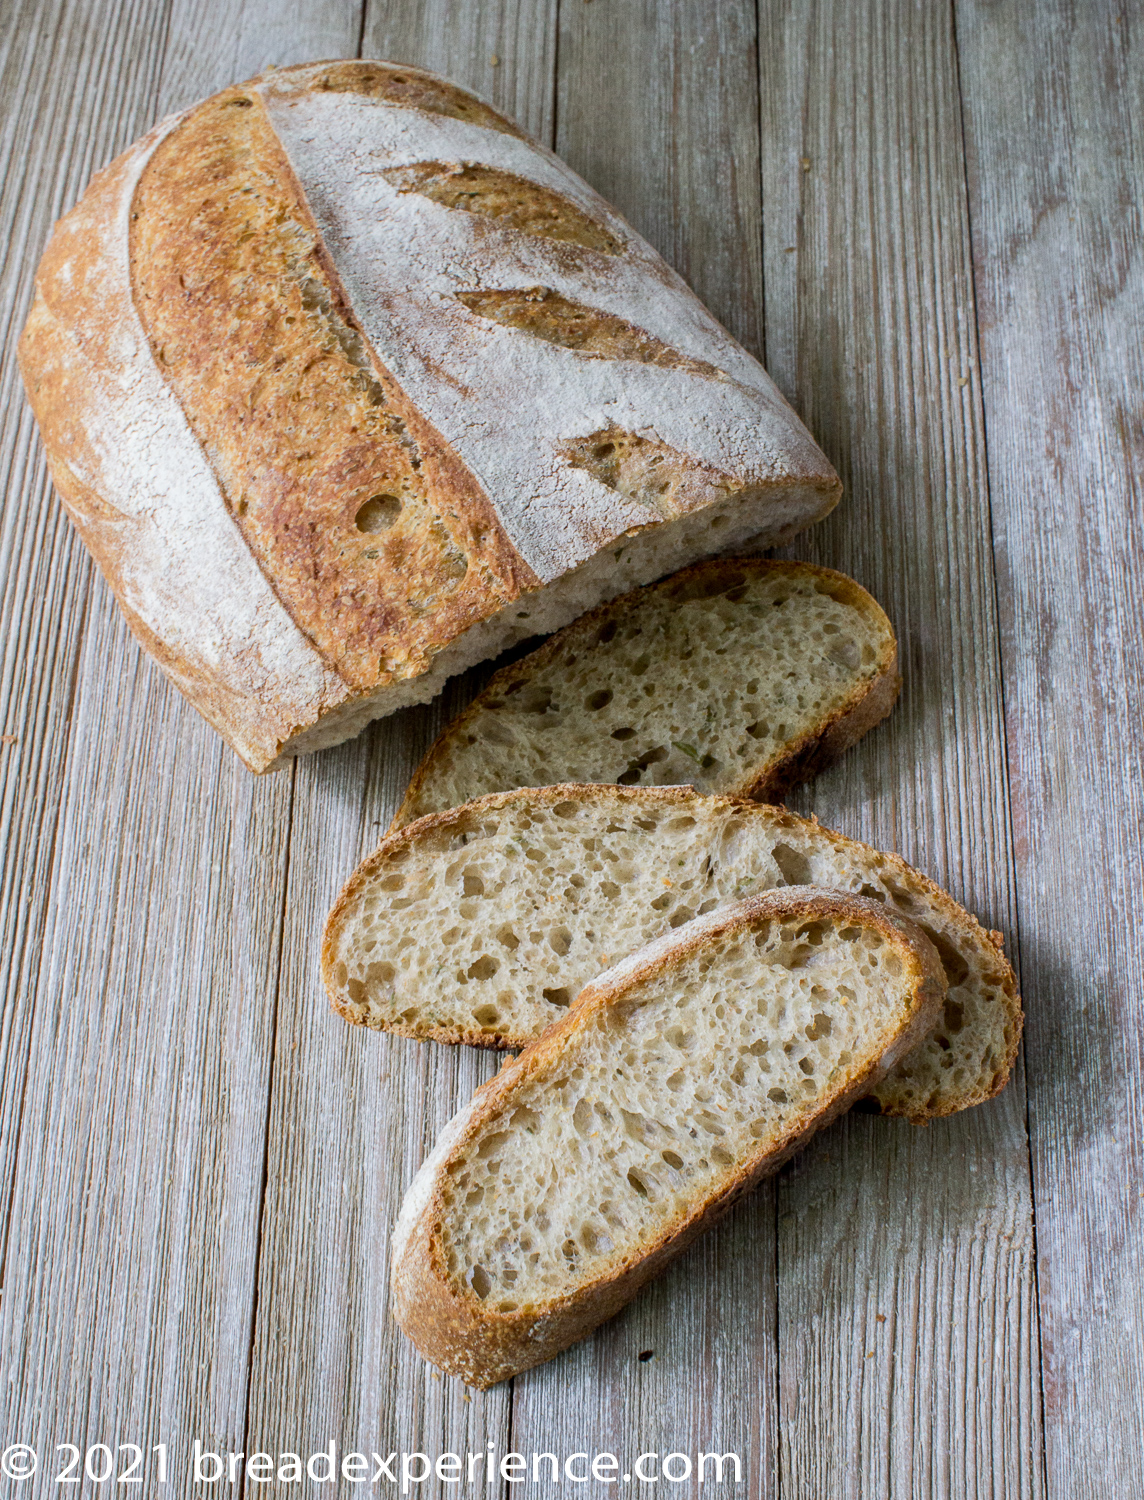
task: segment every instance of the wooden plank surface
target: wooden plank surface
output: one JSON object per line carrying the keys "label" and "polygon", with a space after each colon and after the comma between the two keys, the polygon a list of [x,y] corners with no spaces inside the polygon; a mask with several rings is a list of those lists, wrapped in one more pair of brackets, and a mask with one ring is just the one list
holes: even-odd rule
{"label": "wooden plank surface", "polygon": [[[41,963],[27,994],[29,1051],[5,1270],[3,1356],[12,1428],[50,1459],[54,1443],[173,1443],[171,1492],[192,1493],[189,1447],[193,1434],[210,1447],[243,1449],[282,905],[290,818],[291,776],[254,781],[141,656],[102,582],[94,583],[86,621],[71,594],[90,579],[79,548],[32,607],[83,628],[59,791],[59,826],[42,890],[46,912]],[[88,174],[168,109],[184,102],[185,59],[196,58],[193,92],[207,91],[266,61],[294,60],[280,26],[260,49],[257,9],[204,4],[180,10],[174,24],[156,6],[72,6],[57,15],[35,12],[49,68],[64,97],[42,96],[39,128],[69,171],[53,212],[70,205]],[[56,165],[48,156],[25,189],[51,196]],[[336,51],[357,35],[357,12],[349,10],[341,33],[326,38]],[[51,701],[41,722],[24,727],[32,748],[51,730]],[[33,265],[48,226],[37,221],[25,257]],[[90,79],[78,102],[66,91]],[[310,54],[313,12],[301,56]]]}
{"label": "wooden plank surface", "polygon": [[[791,550],[857,576],[885,606],[902,639],[903,694],[894,716],[792,802],[845,832],[902,853],[1015,943],[998,640],[954,36],[948,9],[894,0],[825,0],[813,6],[767,0],[759,9],[768,367],[840,470],[847,495],[832,516]],[[996,1102],[921,1130],[854,1115],[786,1169],[779,1191],[779,1352],[783,1491],[802,1496],[1027,1496],[1041,1493],[1034,1250],[1022,1081],[1019,1077]]]}
{"label": "wooden plank surface", "polygon": [[1144,697],[1144,625],[1139,580],[1143,557],[1138,519],[1144,448],[1140,417],[1144,267],[1140,230],[1144,57],[1139,12],[1113,4],[999,7],[965,0],[957,25],[965,101],[992,492],[1005,646],[1008,722],[1025,979],[1030,995],[1027,1047],[1038,1239],[1049,1492],[1054,1498],[1138,1495],[1144,1466],[1144,1244],[1141,1148],[1144,939],[1135,912],[1144,878],[1140,712]]}
{"label": "wooden plank surface", "polygon": [[[321,0],[311,5],[28,1],[0,12],[0,225],[10,249],[0,273],[0,444],[7,495],[0,528],[0,761],[5,1008],[0,1017],[0,1167],[4,1264],[0,1364],[8,1393],[4,1441],[159,1442],[306,1452],[329,1444],[436,1451],[740,1451],[752,1496],[1129,1496],[1139,1487],[1144,1346],[1139,1300],[1140,937],[1121,916],[1141,882],[1139,713],[1144,667],[1130,516],[1139,464],[1139,215],[1140,68],[1135,30],[1113,5],[1024,9],[958,0],[954,11],[893,0],[559,0]],[[12,359],[39,248],[92,171],[163,113],[268,65],[359,51],[443,71],[494,99],[610,196],[770,369],[845,477],[844,505],[794,551],[851,571],[884,602],[903,639],[904,699],[891,720],[793,802],[849,833],[901,851],[1014,941],[1019,909],[1029,1023],[1031,1183],[1023,1077],[993,1104],[927,1129],[851,1116],[595,1337],[547,1367],[482,1397],[433,1376],[388,1319],[386,1240],[404,1188],[442,1122],[494,1065],[483,1055],[352,1033],[328,1013],[314,967],[320,922],[339,882],[385,826],[421,749],[486,672],[281,777],[253,780],[140,655],[52,497]],[[185,1464],[167,1493],[192,1493]],[[1037,1275],[1045,1374],[1043,1434]]]}
{"label": "wooden plank surface", "polygon": [[[688,278],[716,314],[756,356],[762,353],[761,215],[754,0],[710,6],[702,0],[665,5],[597,0],[561,6],[556,149]],[[613,1321],[571,1352],[515,1381],[512,1445],[519,1451],[612,1452],[627,1472],[641,1453],[738,1453],[749,1493],[766,1493],[775,1469],[774,1187],[767,1184]],[[566,1493],[568,1486],[543,1485],[538,1493]]]}
{"label": "wooden plank surface", "polygon": [[90,5],[61,2],[32,15],[15,7],[0,12],[0,234],[9,250],[0,269],[0,447],[6,499],[0,519],[0,731],[0,809],[5,837],[0,848],[4,1000],[0,1031],[0,1188],[5,1238],[24,1097],[25,1075],[75,675],[92,570],[47,482],[46,469],[17,371],[14,342],[31,301],[33,269],[52,222],[76,196],[95,164],[142,128],[159,59],[143,7],[126,9],[102,37]]}
{"label": "wooden plank surface", "polygon": [[[497,1066],[495,1058],[470,1049],[433,1047],[349,1028],[329,1010],[316,970],[321,924],[342,882],[390,822],[412,771],[442,721],[440,702],[378,723],[351,745],[298,764],[283,947],[283,973],[275,1055],[256,1337],[252,1366],[250,1443],[270,1451],[373,1444],[378,1452],[483,1453],[490,1439],[502,1454],[510,1444],[510,1387],[469,1395],[457,1381],[440,1379],[401,1336],[388,1311],[388,1239],[406,1187],[443,1124]],[[551,134],[555,4],[466,4],[459,0],[422,0],[370,8],[362,40],[363,54],[428,66],[484,93],[544,140]],[[452,712],[488,674],[479,671],[453,685],[444,697]]]}

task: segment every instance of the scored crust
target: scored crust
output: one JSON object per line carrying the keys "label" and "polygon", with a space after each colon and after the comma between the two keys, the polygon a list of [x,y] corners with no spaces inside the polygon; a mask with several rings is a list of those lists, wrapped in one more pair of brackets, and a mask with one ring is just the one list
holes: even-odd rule
{"label": "scored crust", "polygon": [[217,474],[235,525],[296,623],[353,690],[363,693],[392,676],[420,676],[443,645],[540,582],[515,552],[480,486],[364,342],[258,91],[239,85],[198,106],[154,151],[134,194],[130,242],[134,299],[155,357]]}
{"label": "scored crust", "polygon": [[[389,832],[445,807],[432,794],[432,783],[453,751],[475,727],[490,700],[509,698],[560,656],[590,654],[601,630],[623,619],[650,594],[688,597],[688,590],[697,586],[713,590],[740,582],[746,577],[787,576],[794,580],[812,580],[817,590],[840,600],[876,624],[882,637],[877,659],[854,683],[849,693],[821,719],[738,779],[725,779],[698,788],[702,791],[775,803],[795,784],[816,775],[890,713],[901,689],[897,645],[890,623],[875,599],[856,582],[838,571],[803,562],[745,557],[719,557],[702,562],[596,608],[544,642],[537,650],[496,672],[478,697],[444,728],[415,771]],[[517,782],[512,786],[475,786],[462,801],[532,782]],[[663,778],[675,784],[694,784],[694,778],[673,775]],[[587,780],[612,780],[610,775],[591,776]],[[546,777],[547,782],[568,779],[557,774]],[[729,670],[742,670],[736,661]]]}
{"label": "scored crust", "polygon": [[[775,545],[828,512],[839,498],[839,480],[766,376],[641,239],[569,169],[481,100],[421,69],[354,61],[277,69],[168,119],[104,170],[52,234],[18,356],[58,489],[144,647],[255,771],[354,735],[372,719],[434,696],[448,676],[694,558],[760,533]],[[590,444],[618,411],[636,469],[580,466],[567,445]],[[671,457],[665,494],[651,498],[639,476],[657,442]],[[555,239],[544,230],[556,199],[568,204]],[[530,289],[540,287],[543,325],[531,326]],[[590,333],[594,316],[609,333],[604,346]],[[520,410],[543,392],[544,416]]]}
{"label": "scored crust", "polygon": [[[946,986],[940,960],[927,938],[907,920],[868,899],[809,889],[775,891],[711,914],[657,940],[603,974],[585,988],[571,1012],[487,1083],[450,1123],[409,1190],[393,1235],[391,1274],[394,1317],[423,1354],[440,1367],[482,1390],[554,1356],[617,1312],[647,1282],[816,1132],[846,1110],[933,1020]],[[817,919],[871,927],[896,946],[905,961],[909,1000],[892,1033],[867,1042],[866,1052],[835,1072],[830,1087],[792,1115],[783,1134],[726,1174],[713,1192],[681,1207],[633,1257],[620,1253],[599,1273],[565,1293],[504,1312],[489,1305],[450,1275],[443,1246],[446,1203],[443,1181],[451,1163],[460,1162],[485,1125],[496,1120],[522,1096],[524,1086],[545,1076],[601,1011],[621,1003],[647,980],[667,976],[716,940],[766,921],[798,922]]]}

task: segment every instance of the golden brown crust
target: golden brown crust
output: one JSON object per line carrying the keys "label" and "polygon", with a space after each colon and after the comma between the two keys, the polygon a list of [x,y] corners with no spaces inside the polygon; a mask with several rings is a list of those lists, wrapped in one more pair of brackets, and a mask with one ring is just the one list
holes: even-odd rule
{"label": "golden brown crust", "polygon": [[[923,933],[906,919],[865,898],[822,892],[780,890],[756,897],[699,920],[657,942],[585,987],[571,1011],[478,1091],[458,1128],[452,1127],[444,1155],[433,1154],[433,1187],[408,1236],[394,1246],[394,1316],[427,1359],[482,1390],[553,1357],[609,1318],[745,1194],[782,1165],[807,1139],[851,1106],[886,1065],[887,1055],[898,1055],[934,1022],[946,985],[939,956]],[[762,921],[849,920],[877,930],[903,954],[911,989],[906,1018],[890,1047],[867,1051],[840,1077],[832,1094],[794,1119],[785,1137],[738,1168],[711,1197],[679,1212],[633,1261],[619,1264],[569,1294],[510,1312],[494,1310],[449,1275],[444,1251],[445,1171],[523,1084],[543,1073],[576,1034],[585,1030],[597,1012],[613,1005],[646,979],[671,971],[710,941]]]}
{"label": "golden brown crust", "polygon": [[[544,582],[561,585],[617,535],[634,533],[628,512],[605,493],[593,496],[588,525],[564,501],[564,461],[550,465],[547,508],[536,500],[535,466],[516,457],[495,473],[471,432],[502,434],[495,414],[512,412],[514,361],[506,361],[506,400],[427,343],[414,347],[423,388],[412,392],[409,324],[381,367],[362,331],[368,305],[378,348],[394,291],[389,260],[355,287],[352,313],[334,269],[330,223],[320,245],[299,165],[299,135],[288,148],[282,124],[320,98],[324,122],[305,181],[316,206],[325,171],[339,161],[350,114],[370,150],[370,129],[433,140],[432,161],[448,156],[454,140],[480,158],[488,207],[513,209],[502,229],[493,215],[471,248],[479,261],[491,244],[511,273],[519,268],[512,242],[534,231],[556,200],[509,204],[516,159],[591,209],[591,192],[489,105],[420,69],[350,60],[284,69],[223,93],[162,124],[99,175],[54,234],[37,277],[37,299],[19,348],[22,368],[59,490],[143,645],[255,771],[357,732],[369,719],[430,696],[445,676],[517,639],[513,600]],[[759,388],[750,420],[732,419],[736,469],[776,489],[774,535],[793,534],[836,498],[838,482],[809,437],[754,366]],[[615,282],[630,272],[680,291],[655,256],[600,203],[599,218],[625,253],[606,256]],[[579,243],[567,210],[561,240],[544,248],[569,277],[608,251]],[[403,204],[432,257],[444,251],[415,196]],[[445,431],[455,393],[484,395],[486,408]],[[346,282],[362,263],[352,234],[338,262]],[[432,311],[416,283],[409,290],[415,323]],[[572,587],[552,595],[555,619],[571,612]],[[606,593],[607,575],[597,569],[587,596]],[[686,556],[702,549],[699,531],[686,533]],[[386,221],[396,236],[407,222],[399,210]],[[748,358],[728,341],[723,361]]]}
{"label": "golden brown crust", "polygon": [[198,105],[156,150],[135,191],[130,257],[136,304],[155,356],[222,484],[235,524],[294,620],[353,690],[424,672],[437,650],[538,582],[516,554],[481,488],[379,363],[355,324],[320,248],[319,235],[257,92],[240,85]]}
{"label": "golden brown crust", "polygon": [[530,139],[515,123],[468,91],[420,68],[400,63],[350,59],[298,65],[276,70],[276,76],[286,81],[293,76],[310,73],[313,77],[310,87],[319,92],[352,93],[389,104],[436,113],[523,139]]}
{"label": "golden brown crust", "polygon": [[[141,469],[162,471],[171,433],[166,415],[152,412],[137,388],[147,384],[131,359],[130,296],[124,265],[121,276],[115,253],[124,203],[139,163],[166,127],[162,125],[95,175],[81,200],[57,225],[37,269],[35,300],[17,350],[27,394],[40,428],[54,484],[84,542],[113,589],[134,633],[200,713],[220,729],[254,769],[302,724],[316,718],[345,694],[344,684],[313,655],[307,680],[307,648],[284,647],[277,662],[263,660],[257,640],[244,639],[220,666],[211,660],[219,640],[209,628],[206,641],[187,631],[164,595],[167,582],[157,571],[141,584],[139,560],[163,546],[132,482]],[[243,568],[222,557],[212,569],[217,577],[242,576]],[[192,600],[184,613],[209,618],[212,606]],[[196,521],[163,554],[177,557]],[[193,568],[185,571],[175,562],[183,587],[194,587]],[[144,615],[163,618],[167,632],[161,637]],[[262,608],[260,601],[243,599],[252,615]]]}
{"label": "golden brown crust", "polygon": [[383,175],[402,193],[415,192],[435,202],[489,219],[499,228],[511,228],[527,234],[607,254],[619,254],[623,248],[622,242],[565,196],[512,173],[477,163],[425,161],[383,170]]}
{"label": "golden brown crust", "polygon": [[891,712],[901,688],[896,641],[889,621],[872,595],[844,574],[811,563],[747,557],[708,559],[594,609],[545,640],[537,650],[496,672],[480,695],[443,729],[415,771],[388,831],[393,832],[415,817],[422,792],[438,761],[481,711],[489,698],[509,693],[581,639],[586,641],[610,619],[623,617],[648,592],[669,589],[683,596],[696,585],[717,589],[722,582],[748,574],[787,573],[794,577],[811,575],[831,595],[883,624],[886,642],[871,678],[860,684],[821,724],[792,743],[766,765],[720,795],[776,803],[792,787],[813,776],[833,762]]}

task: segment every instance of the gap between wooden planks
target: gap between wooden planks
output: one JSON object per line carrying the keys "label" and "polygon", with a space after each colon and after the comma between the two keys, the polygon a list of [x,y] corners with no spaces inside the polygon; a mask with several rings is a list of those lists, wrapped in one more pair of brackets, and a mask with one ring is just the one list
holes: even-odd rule
{"label": "gap between wooden planks", "polygon": [[[83,909],[82,847],[118,848],[126,903],[94,911],[112,930],[121,912],[160,936],[141,974],[122,950],[93,963],[78,932],[50,927],[49,1005],[96,974],[107,1007],[98,1031],[120,1042],[127,981],[168,1026],[159,1038],[131,1035],[128,1077],[149,1076],[183,998],[206,991],[213,1003],[184,1018],[180,1058],[195,1058],[202,1023],[249,1025],[243,1040],[255,1068],[268,1066],[275,966],[282,964],[250,1394],[237,1352],[201,1378],[188,1367],[250,1314],[266,1087],[206,1071],[216,1090],[238,1090],[227,1132],[208,1125],[207,1141],[227,1157],[229,1185],[215,1180],[208,1157],[175,1165],[185,1208],[233,1194],[239,1223],[217,1261],[208,1231],[172,1245],[154,1222],[151,1259],[110,1264],[88,1245],[79,1276],[120,1287],[120,1307],[99,1327],[52,1324],[58,1335],[125,1332],[145,1371],[131,1411],[210,1418],[203,1437],[244,1432],[268,1447],[296,1416],[358,1432],[407,1389],[401,1416],[450,1443],[509,1428],[504,1392],[475,1414],[454,1387],[437,1392],[409,1356],[386,1326],[383,1241],[402,1189],[433,1131],[486,1066],[470,1057],[330,1031],[312,973],[315,929],[338,877],[369,842],[440,713],[423,710],[300,768],[292,828],[282,786],[255,791],[136,656],[103,591],[76,702],[84,760],[66,771],[77,809],[56,862],[52,903]],[[769,275],[780,246],[768,231],[766,330],[773,369],[845,471],[852,498],[818,553],[865,576],[891,607],[903,636],[931,647],[913,666],[914,705],[802,799],[853,833],[873,827],[993,918],[1008,915],[1008,880],[994,623],[988,608],[974,406],[968,430],[941,383],[936,420],[897,371],[900,339],[928,380],[949,350],[965,351],[964,199],[950,113],[950,37],[935,17],[915,58],[893,45],[892,12],[765,9],[762,104],[767,220],[790,204],[809,241]],[[1028,1231],[998,1263],[938,1265],[951,1226],[967,1249],[996,1240],[995,1197],[1011,1188],[1020,1141],[1006,1102],[982,1137],[978,1115],[931,1129],[937,1148],[886,1122],[850,1121],[839,1133],[846,1159],[834,1169],[826,1144],[782,1186],[793,1215],[778,1239],[783,1365],[774,1362],[774,1293],[756,1243],[776,1200],[765,1193],[580,1354],[564,1357],[561,1410],[575,1391],[602,1443],[627,1426],[664,1434],[746,1432],[758,1476],[773,1471],[775,1416],[783,1423],[787,1485],[839,1477],[865,1487],[928,1481],[932,1493],[957,1493],[999,1466],[1006,1493],[1025,1493],[1026,1441],[992,1429],[999,1370],[974,1368],[975,1327],[959,1324],[949,1350],[940,1332],[972,1287],[995,1312],[1009,1296],[1028,1312]],[[559,148],[667,252],[747,343],[761,353],[757,93],[751,6],[580,9],[566,2],[560,24]],[[423,5],[367,16],[365,51],[428,63],[490,94],[546,139],[552,132],[555,8]],[[255,5],[222,14],[211,4],[182,11],[169,39],[161,111],[274,61],[356,49],[353,12],[322,8],[301,38]],[[210,948],[189,891],[176,915],[152,909],[145,884],[176,890],[186,846],[205,842],[201,889],[214,885],[220,863],[254,912],[216,909],[215,921],[251,923],[232,954]],[[120,1057],[105,1054],[79,1120],[47,1160],[32,1152],[23,1179],[26,1202],[37,1170],[114,1168],[116,1142],[79,1139],[121,1087]],[[854,1319],[861,1276],[880,1294],[892,1272],[894,1346],[869,1376]],[[164,1262],[148,1307],[174,1316],[164,1347],[190,1333],[189,1348],[158,1355],[123,1300],[158,1258]],[[517,1384],[512,1441],[540,1431],[552,1368]],[[900,186],[919,135],[938,185],[933,196],[870,189],[876,171]],[[895,278],[906,246],[947,324],[915,327],[916,289]],[[86,1415],[101,1420],[121,1409],[130,1366],[112,1361]],[[27,1094],[34,1122],[59,1131],[68,1100],[48,1100],[42,1067]],[[1019,1321],[1011,1371],[1019,1419],[1029,1393],[1028,1322]],[[843,560],[860,528],[905,515],[913,528]],[[642,1372],[615,1359],[647,1327],[668,1351]],[[950,1187],[932,1192],[958,1131],[978,1147]],[[954,714],[948,724],[925,670],[950,651]],[[177,736],[173,792],[161,813],[144,805]],[[837,180],[817,180],[793,161],[792,147],[820,147]],[[892,1377],[893,1427],[880,1411],[888,1370],[916,1345],[922,1360]],[[182,1146],[159,1109],[142,1120],[142,1140]],[[813,1352],[800,1341],[800,1299],[826,1326]],[[127,684],[117,708],[102,701],[108,653]],[[168,839],[166,887],[138,851]],[[913,1420],[928,1387],[946,1394],[937,1422]],[[75,1223],[50,1222],[50,1250],[65,1261]],[[57,1057],[64,1082],[92,1043],[83,1036]],[[972,1162],[1000,1173],[989,1194],[970,1195]],[[959,632],[951,603],[964,582],[975,629]],[[245,1289],[234,1305],[210,1306],[218,1278]],[[210,1089],[186,1102],[183,1129],[196,1132]],[[604,1364],[602,1389],[572,1373],[578,1358]],[[185,1062],[158,1069],[159,1084],[186,1090]],[[920,1235],[906,1212],[923,1187],[930,1207]],[[959,748],[965,734],[984,757],[978,783]],[[373,1101],[426,1128],[393,1132]],[[272,895],[256,893],[276,859],[282,873]],[[829,218],[854,182],[850,221]],[[845,1262],[877,1230],[860,1272]],[[820,1229],[850,1234],[821,1255]],[[946,112],[926,131],[931,88]],[[844,43],[855,73],[830,72]],[[162,1184],[140,1156],[135,1183]],[[781,277],[789,264],[801,280],[787,299]],[[116,760],[123,721],[139,727]],[[222,829],[245,815],[248,841]],[[688,1280],[701,1266],[706,1307]],[[1026,1197],[1010,1201],[1019,1232]],[[947,499],[958,524],[942,535]],[[281,949],[275,924],[287,888]],[[975,823],[972,792],[988,792]]]}

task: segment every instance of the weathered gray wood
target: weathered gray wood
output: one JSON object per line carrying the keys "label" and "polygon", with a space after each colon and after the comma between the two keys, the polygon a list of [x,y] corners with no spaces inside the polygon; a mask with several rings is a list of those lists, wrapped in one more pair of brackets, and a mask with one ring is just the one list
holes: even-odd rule
{"label": "weathered gray wood", "polygon": [[[472,1399],[429,1373],[388,1322],[385,1241],[405,1184],[439,1126],[492,1060],[348,1032],[328,1014],[314,974],[318,928],[339,879],[378,835],[421,748],[471,683],[299,768],[295,777],[253,782],[140,655],[51,497],[12,359],[39,246],[91,172],[162,112],[265,65],[357,50],[357,2],[300,6],[52,2],[0,10],[0,473],[0,707],[0,888],[6,973],[0,1036],[0,1186],[6,1239],[0,1345],[9,1441],[149,1442],[302,1450],[326,1444],[572,1450],[742,1450],[754,1494],[1034,1496],[1043,1489],[1030,1200],[1020,1081],[996,1104],[925,1131],[853,1117],[798,1160],[776,1190],[767,1188],[596,1338],[507,1390]],[[1130,413],[1142,371],[1128,319],[1141,302],[1138,211],[1140,68],[1129,26],[1108,8],[999,7],[961,0],[957,13],[985,367],[979,382],[955,55],[948,12],[920,5],[762,0],[758,89],[751,5],[564,0],[555,89],[555,2],[393,4],[371,7],[363,51],[426,63],[488,94],[571,160],[654,240],[749,347],[767,362],[844,473],[849,498],[801,552],[854,572],[885,602],[903,637],[906,693],[892,720],[797,800],[830,823],[903,852],[1012,935],[1014,908],[985,448],[987,418],[1027,995],[1045,1354],[1049,1490],[1055,1495],[1133,1495],[1142,1463],[1137,1172],[1139,940],[1122,917],[1139,887],[1141,634],[1129,522],[1140,444]],[[761,109],[765,239],[761,238],[756,123]],[[1081,958],[1063,955],[1061,913]]]}
{"label": "weathered gray wood", "polygon": [[[878,596],[900,633],[905,686],[896,714],[793,802],[846,832],[900,851],[1014,940],[1001,689],[955,52],[949,10],[909,3],[765,0],[760,11],[767,352],[771,370],[840,469],[848,492],[835,514],[796,550],[854,574]],[[790,1168],[779,1184],[779,1316],[783,1494],[803,1496],[1025,1496],[1040,1492],[1039,1394],[1032,1223],[1021,1079],[993,1103],[925,1130],[853,1115]]]}
{"label": "weathered gray wood", "polygon": [[[256,782],[140,655],[109,595],[73,544],[56,545],[53,570],[34,560],[41,505],[59,515],[40,490],[25,504],[11,491],[7,509],[33,563],[24,571],[41,592],[12,600],[48,642],[76,643],[88,591],[91,603],[77,663],[64,662],[56,697],[41,692],[34,721],[23,724],[32,768],[66,712],[71,733],[57,748],[59,823],[54,843],[48,822],[41,890],[26,893],[47,906],[41,957],[28,964],[18,1035],[29,1049],[4,1280],[2,1363],[11,1427],[50,1459],[55,1442],[172,1444],[170,1493],[190,1493],[189,1442],[242,1449],[291,789],[289,775]],[[174,103],[182,69],[163,69],[169,15],[156,6],[71,6],[54,15],[26,6],[21,26],[45,54],[36,135],[23,144],[37,172],[24,185],[58,212],[75,197],[88,173]],[[248,5],[236,30],[230,5],[180,11],[170,34],[200,60],[195,92],[224,84],[258,51],[259,11]],[[47,226],[29,214],[29,231],[9,263],[33,265]],[[279,31],[264,60],[292,60]],[[357,12],[342,9],[347,34],[357,39]]]}
{"label": "weathered gray wood", "polygon": [[[496,1059],[470,1050],[427,1046],[348,1028],[328,1007],[317,973],[320,927],[343,879],[380,837],[443,714],[457,710],[483,678],[474,673],[450,687],[442,702],[382,721],[351,745],[298,763],[274,1073],[256,1337],[253,1353],[249,1442],[268,1449],[372,1442],[381,1451],[484,1453],[488,1439],[503,1453],[509,1434],[509,1388],[469,1397],[458,1382],[437,1377],[400,1334],[388,1311],[388,1237],[406,1186],[446,1120],[496,1066]],[[546,139],[550,131],[554,32],[552,6],[428,2],[371,7],[362,43],[363,54],[428,66],[482,92]]]}
{"label": "weathered gray wood", "polygon": [[[600,0],[561,7],[556,148],[686,275],[715,312],[747,346],[762,354],[761,229],[753,3],[621,4]],[[615,1320],[582,1345],[514,1382],[513,1445],[519,1451],[612,1451],[628,1473],[641,1452],[738,1453],[748,1494],[770,1494],[775,1461],[774,1193],[767,1185]],[[565,1494],[565,1484],[539,1492]]]}
{"label": "weathered gray wood", "polygon": [[1110,4],[995,6],[964,1],[958,12],[994,524],[997,543],[1022,942],[1030,1007],[1027,1049],[1039,1261],[1048,1489],[1054,1498],[1138,1495],[1144,1466],[1144,1244],[1140,1158],[1144,947],[1137,912],[1142,884],[1144,643],[1140,526],[1143,255],[1139,190],[1144,163],[1144,56],[1137,9]]}
{"label": "weathered gray wood", "polygon": [[35,263],[52,222],[73,199],[89,172],[145,115],[157,60],[143,6],[124,9],[113,27],[93,14],[91,5],[60,3],[56,5],[9,7],[0,12],[0,233],[7,248],[0,274],[0,469],[4,477],[5,501],[0,518],[0,788],[0,938],[6,959],[0,1041],[0,1221],[6,1226],[23,1099],[30,1019],[37,974],[77,655],[91,579],[91,568],[47,486],[46,472],[16,367],[15,340],[30,304]]}

